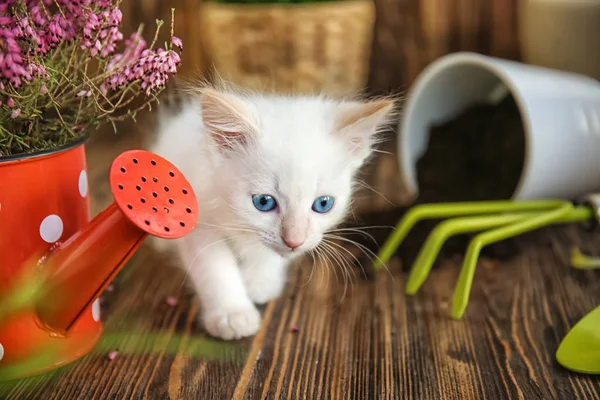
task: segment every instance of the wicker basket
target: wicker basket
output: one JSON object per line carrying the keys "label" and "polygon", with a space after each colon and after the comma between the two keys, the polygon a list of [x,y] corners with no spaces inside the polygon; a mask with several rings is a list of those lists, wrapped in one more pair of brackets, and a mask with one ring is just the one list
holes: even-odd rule
{"label": "wicker basket", "polygon": [[321,92],[333,95],[352,95],[363,90],[367,80],[375,16],[374,3],[370,0],[343,0],[322,3],[296,4],[223,4],[206,2],[201,13],[204,45],[207,55],[215,70],[223,78],[239,85],[258,90],[274,90],[280,92],[310,93]]}

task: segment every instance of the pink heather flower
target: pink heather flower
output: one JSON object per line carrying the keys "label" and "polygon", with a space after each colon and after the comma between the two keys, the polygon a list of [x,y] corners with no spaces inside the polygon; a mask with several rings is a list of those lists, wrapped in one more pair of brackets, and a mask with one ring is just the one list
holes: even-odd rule
{"label": "pink heather flower", "polygon": [[181,39],[175,36],[172,36],[171,41],[171,43],[181,50],[182,50],[183,46],[182,41]]}
{"label": "pink heather flower", "polygon": [[123,15],[119,8],[115,8],[111,11],[110,16],[110,24],[114,26],[116,26],[120,24],[122,20]]}
{"label": "pink heather flower", "polygon": [[[137,81],[141,81],[140,87],[145,90],[146,95],[150,95],[155,89],[164,87],[168,79],[169,74],[175,73],[181,60],[179,54],[174,51],[159,48],[154,51],[149,49],[142,50],[139,58],[132,63],[127,64],[121,71],[114,74],[107,79],[107,84],[112,90],[116,90],[123,85]],[[132,49],[128,49],[125,54],[131,53]],[[122,58],[116,62],[124,62]]]}
{"label": "pink heather flower", "polygon": [[47,77],[47,73],[45,67],[41,65],[33,64],[35,63],[32,63],[28,64],[26,69],[28,74],[31,76],[34,76]]}
{"label": "pink heather flower", "polygon": [[123,40],[123,35],[118,28],[122,20],[122,12],[117,8],[111,8],[109,1],[100,1],[100,11],[96,13],[86,10],[82,11],[82,14],[84,22],[82,31],[84,39],[82,46],[83,49],[89,49],[91,57],[93,57],[99,54],[102,58],[106,58],[115,51],[118,43]]}
{"label": "pink heather flower", "polygon": [[111,361],[112,361],[117,357],[118,353],[118,351],[112,351],[108,354],[107,358]]}
{"label": "pink heather flower", "polygon": [[[7,15],[0,15],[0,79],[16,88],[38,76],[47,77],[45,69],[40,65],[33,64],[34,57],[45,54],[63,41],[73,39],[76,34],[76,29],[81,23],[82,12],[85,7],[90,7],[90,0],[77,1],[57,0],[23,0],[22,4],[26,12],[13,12],[12,7],[18,3],[14,0],[4,0],[0,6],[0,13],[11,13]],[[49,7],[55,3],[62,8],[60,12]]]}
{"label": "pink heather flower", "polygon": [[43,9],[38,5],[33,5],[29,4],[28,6],[29,8],[29,12],[34,23],[35,24],[39,26],[44,26],[47,22]]}
{"label": "pink heather flower", "polygon": [[21,76],[27,72],[23,66],[23,60],[20,48],[16,41],[15,35],[11,29],[4,28],[0,28],[0,78],[3,78],[11,83],[16,88],[20,86],[21,82]]}
{"label": "pink heather flower", "polygon": [[[174,49],[182,50],[182,39],[172,35],[169,49],[148,49],[145,40],[135,32],[124,41],[124,49],[120,54],[116,52],[124,38],[119,29],[123,16],[116,0],[19,0],[2,0],[0,4],[0,91],[8,84],[16,89],[34,79],[47,78],[48,74],[43,64],[46,56],[60,44],[75,41],[80,48],[88,52],[89,56],[108,59],[105,69],[110,72],[110,76],[99,88],[100,92],[107,96],[108,90],[116,90],[121,87],[137,82],[147,95],[164,86],[171,75],[175,73],[181,62],[180,56]],[[75,95],[86,98],[93,93],[89,90],[82,90]],[[15,107],[14,101],[9,98],[4,102],[11,108]],[[48,94],[48,88],[43,84],[40,89],[42,94]],[[16,5],[24,7],[14,14],[12,7]]]}
{"label": "pink heather flower", "polygon": [[18,117],[21,113],[21,109],[19,108],[15,109],[14,109],[11,114],[11,118],[14,119]]}
{"label": "pink heather flower", "polygon": [[135,32],[125,41],[125,48],[124,52],[120,54],[116,54],[109,62],[106,69],[109,70],[113,69],[118,62],[122,66],[127,65],[139,59],[146,47],[146,43],[142,36]]}
{"label": "pink heather flower", "polygon": [[178,303],[178,299],[175,297],[169,296],[166,298],[166,302],[169,306],[173,307],[177,305]]}

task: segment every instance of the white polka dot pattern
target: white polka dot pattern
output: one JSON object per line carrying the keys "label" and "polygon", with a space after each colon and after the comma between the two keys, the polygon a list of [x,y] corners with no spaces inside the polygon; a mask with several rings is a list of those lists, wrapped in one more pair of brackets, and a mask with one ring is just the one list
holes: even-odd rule
{"label": "white polka dot pattern", "polygon": [[99,299],[97,299],[93,302],[92,307],[92,316],[94,320],[94,321],[99,322],[100,320],[100,312],[101,312]]}
{"label": "white polka dot pattern", "polygon": [[45,242],[49,243],[53,243],[59,240],[63,233],[63,222],[61,218],[57,215],[52,215],[47,216],[40,225],[39,232],[41,237]]}
{"label": "white polka dot pattern", "polygon": [[85,170],[82,170],[79,176],[78,185],[79,192],[81,196],[81,197],[85,198],[87,196],[88,190],[88,183],[87,174]]}

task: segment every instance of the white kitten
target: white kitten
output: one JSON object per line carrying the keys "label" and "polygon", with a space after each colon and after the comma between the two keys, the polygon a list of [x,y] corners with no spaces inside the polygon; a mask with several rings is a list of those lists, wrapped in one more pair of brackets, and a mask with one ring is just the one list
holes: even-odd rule
{"label": "white kitten", "polygon": [[188,273],[201,303],[201,319],[208,333],[222,339],[235,339],[255,334],[260,327],[260,315],[254,304],[263,304],[279,296],[285,286],[287,264],[294,258],[317,246],[325,233],[341,222],[349,209],[354,175],[370,154],[378,132],[390,118],[394,103],[389,99],[368,102],[335,100],[322,97],[298,97],[256,94],[225,89],[203,88],[191,96],[179,113],[160,117],[158,129],[158,140],[150,150],[170,160],[181,170],[193,186],[199,205],[199,218],[195,230],[184,238],[172,241],[184,267]]}

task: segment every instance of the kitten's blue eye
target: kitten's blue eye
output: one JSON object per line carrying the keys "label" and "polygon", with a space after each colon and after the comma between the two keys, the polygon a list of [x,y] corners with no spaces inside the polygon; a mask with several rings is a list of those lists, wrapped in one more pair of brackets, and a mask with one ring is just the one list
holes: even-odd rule
{"label": "kitten's blue eye", "polygon": [[252,195],[252,200],[255,208],[262,212],[267,212],[275,209],[277,204],[275,200],[272,196],[264,194]]}
{"label": "kitten's blue eye", "polygon": [[317,198],[314,202],[312,206],[312,210],[318,213],[325,213],[329,211],[333,206],[334,202],[334,198],[329,196],[322,196]]}

